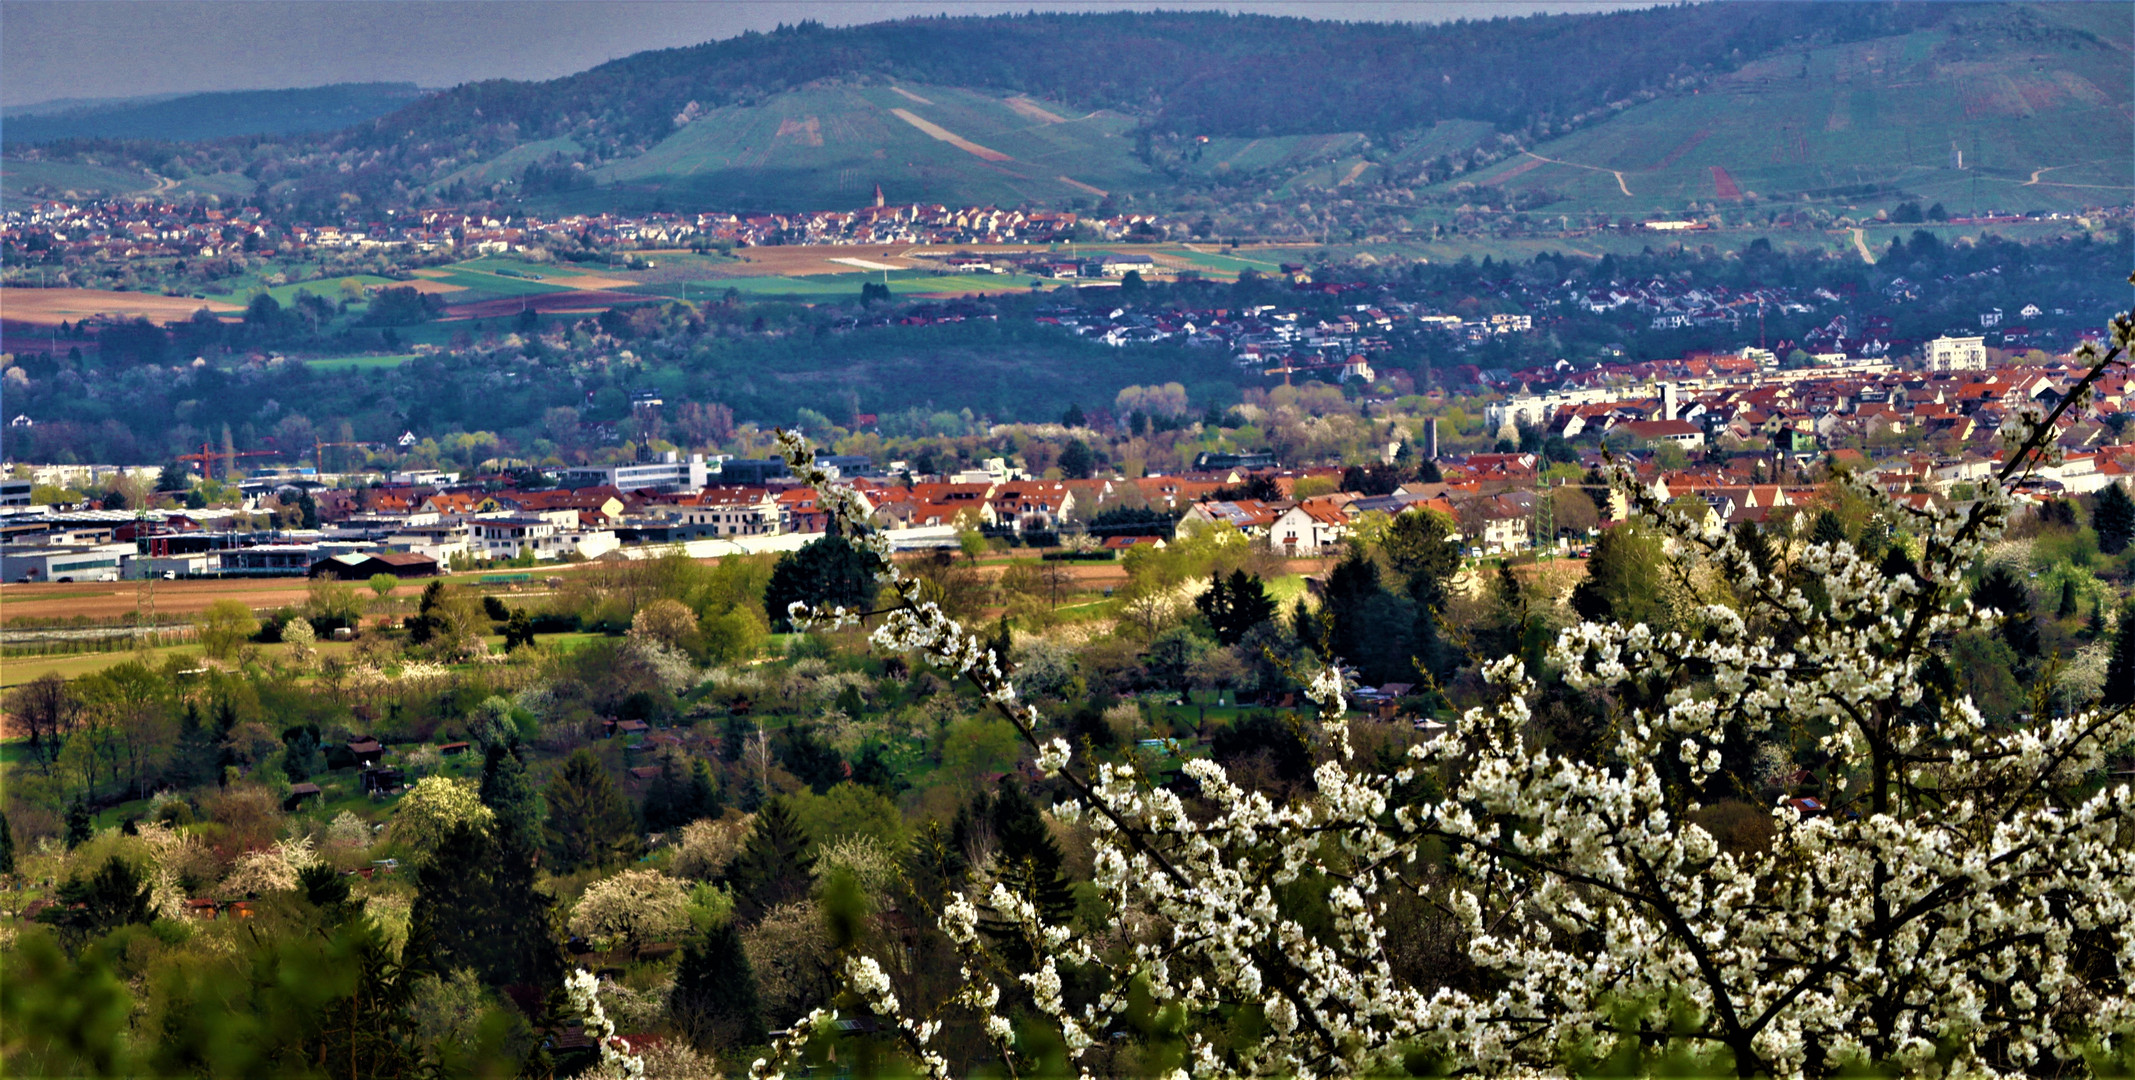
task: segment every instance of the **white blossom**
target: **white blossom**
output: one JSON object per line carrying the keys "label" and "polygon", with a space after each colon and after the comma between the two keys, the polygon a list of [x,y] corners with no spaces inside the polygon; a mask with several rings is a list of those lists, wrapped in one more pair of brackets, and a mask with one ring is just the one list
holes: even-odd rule
{"label": "white blossom", "polygon": [[[2131,710],[2084,711],[2017,726],[1990,726],[1967,699],[1928,695],[1926,669],[1942,641],[1989,618],[1963,599],[1963,576],[2007,522],[2011,486],[2044,457],[2051,416],[2022,417],[2008,467],[1969,507],[1920,510],[1853,479],[1853,492],[1918,542],[1917,573],[1888,577],[1849,544],[1780,537],[1785,572],[1763,573],[1726,530],[1664,507],[1626,471],[1613,482],[1669,541],[1668,572],[1727,582],[1733,602],[1689,607],[1679,628],[1581,622],[1562,631],[1546,658],[1568,686],[1620,701],[1613,744],[1579,757],[1534,742],[1529,700],[1537,685],[1516,655],[1483,666],[1489,699],[1461,713],[1443,736],[1414,746],[1398,777],[1351,766],[1344,681],[1335,662],[1306,678],[1329,749],[1308,795],[1283,803],[1233,783],[1213,761],[1184,763],[1201,790],[1196,808],[1132,768],[1096,761],[1079,773],[1065,741],[1047,738],[982,639],[925,601],[886,559],[880,572],[888,604],[870,638],[879,649],[915,652],[970,679],[1023,734],[1043,772],[1060,777],[1093,841],[1092,877],[1107,912],[1103,947],[996,883],[983,902],[1033,948],[1030,970],[1005,970],[980,931],[977,899],[953,896],[939,926],[966,959],[950,1007],[973,1010],[1003,1056],[1017,1053],[995,979],[1014,980],[1076,1058],[1127,1012],[1130,986],[1184,1017],[1185,1074],[1319,1076],[1395,1070],[1404,1052],[1433,1048],[1481,1073],[1558,1072],[1570,1051],[1609,1053],[1627,1009],[1638,1024],[1685,1025],[1696,1046],[1723,1048],[1746,1070],[1790,1077],[1870,1064],[1916,1073],[2006,1075],[2083,1069],[2085,1047],[2110,1043],[2135,1017],[2123,971],[2135,949],[2135,797],[2125,783],[2078,785],[2135,738]],[[1775,804],[1768,851],[1731,852],[1698,822],[1698,786],[1724,769],[1730,744],[1799,738],[1825,753],[1831,812],[1812,816]],[[1422,863],[1446,866],[1445,903],[1488,990],[1418,989],[1387,963],[1386,897],[1415,887],[1409,871]],[[933,1020],[904,1017],[879,965],[848,960],[847,984],[896,1029],[932,1076]],[[796,436],[780,433],[789,461],[863,547],[879,538]],[[1280,897],[1308,873],[1325,888],[1326,925],[1303,926]],[[1406,805],[1394,786],[1424,771],[1446,778],[1443,799]],[[1070,1005],[1059,974],[1066,966],[1103,971],[1092,1001]],[[751,1075],[777,1075],[822,1016],[807,1019]],[[1254,1037],[1205,1038],[1244,1008],[1266,1019]]]}

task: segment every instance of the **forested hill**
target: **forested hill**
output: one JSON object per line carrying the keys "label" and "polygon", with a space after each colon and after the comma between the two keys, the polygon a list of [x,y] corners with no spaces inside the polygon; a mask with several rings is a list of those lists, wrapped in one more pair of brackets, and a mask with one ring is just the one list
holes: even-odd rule
{"label": "forested hill", "polygon": [[626,141],[657,140],[692,101],[702,108],[751,104],[766,96],[823,79],[878,78],[1013,91],[1086,108],[1122,110],[1161,130],[1187,134],[1252,136],[1420,128],[1445,119],[1484,120],[1508,129],[1589,110],[1704,73],[1727,70],[1775,50],[1882,36],[1934,24],[1963,9],[1954,6],[1833,3],[1712,3],[1602,14],[1538,16],[1435,24],[1343,23],[1220,13],[1104,13],[915,19],[836,29],[812,23],[685,48],[642,53],[547,83],[485,82],[433,97],[376,122],[372,139],[438,138],[511,124],[522,138],[588,133]]}
{"label": "forested hill", "polygon": [[1451,188],[1466,179],[1499,190],[1481,203],[1611,214],[1681,211],[1688,202],[1752,192],[1769,200],[1849,192],[1943,200],[1932,171],[1958,140],[1995,171],[1989,195],[2060,208],[2112,200],[2126,174],[2071,172],[2071,142],[2104,138],[2091,161],[2123,160],[2127,4],[1725,3],[1433,24],[1346,23],[1202,11],[919,18],[838,29],[807,23],[686,48],[645,52],[550,82],[490,81],[459,86],[335,132],[180,141],[73,140],[25,147],[11,137],[3,185],[18,198],[171,181],[157,190],[257,198],[306,218],[350,207],[519,199],[544,210],[652,209],[806,210],[858,206],[879,183],[892,201],[1066,206],[1108,196],[1159,209],[1195,192],[1266,201],[1372,189],[1387,206],[1479,201]]}
{"label": "forested hill", "polygon": [[33,143],[69,139],[149,139],[189,141],[248,135],[335,131],[376,118],[416,99],[422,93],[413,83],[352,83],[293,89],[216,92],[102,102],[83,102],[68,108],[11,114],[0,126],[0,137],[11,143]]}

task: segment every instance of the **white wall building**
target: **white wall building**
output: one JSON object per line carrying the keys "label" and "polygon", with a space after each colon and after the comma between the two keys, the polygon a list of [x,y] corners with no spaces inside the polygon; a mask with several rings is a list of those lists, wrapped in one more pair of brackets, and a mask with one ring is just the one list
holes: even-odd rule
{"label": "white wall building", "polygon": [[1926,347],[1927,369],[1932,372],[1975,371],[1987,369],[1987,360],[1983,337],[1950,337],[1944,336],[1929,342]]}
{"label": "white wall building", "polygon": [[0,547],[0,579],[10,582],[44,582],[66,580],[78,582],[106,582],[122,580],[136,552],[136,545],[129,543],[52,546],[44,547]]}

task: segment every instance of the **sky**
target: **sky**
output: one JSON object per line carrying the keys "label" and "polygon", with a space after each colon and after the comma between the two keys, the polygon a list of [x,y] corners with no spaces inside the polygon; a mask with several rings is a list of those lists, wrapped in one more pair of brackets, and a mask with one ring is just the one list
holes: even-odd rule
{"label": "sky", "polygon": [[835,26],[941,13],[982,14],[1032,10],[1209,9],[1361,21],[1437,21],[1549,12],[1610,10],[1635,5],[1621,0],[1313,0],[1120,2],[1113,0],[370,0],[0,0],[0,105],[220,90],[278,88],[369,81],[411,82],[432,89],[488,78],[549,79],[640,51],[688,45],[810,19]]}

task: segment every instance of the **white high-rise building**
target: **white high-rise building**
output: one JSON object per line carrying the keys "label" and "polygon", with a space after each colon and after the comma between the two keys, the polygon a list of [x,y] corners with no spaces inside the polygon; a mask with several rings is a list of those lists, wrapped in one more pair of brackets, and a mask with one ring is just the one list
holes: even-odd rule
{"label": "white high-rise building", "polygon": [[1943,336],[1929,342],[1926,347],[1927,370],[1938,373],[1986,370],[1987,362],[1983,337],[1953,337]]}

